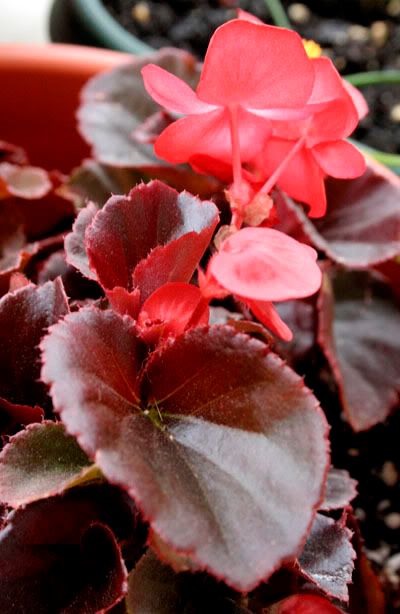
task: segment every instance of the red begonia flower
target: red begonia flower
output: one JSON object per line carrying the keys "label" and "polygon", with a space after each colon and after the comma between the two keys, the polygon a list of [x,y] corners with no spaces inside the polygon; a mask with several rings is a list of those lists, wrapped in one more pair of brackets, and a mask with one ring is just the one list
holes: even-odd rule
{"label": "red begonia flower", "polygon": [[144,303],[139,314],[137,322],[141,337],[146,343],[153,344],[170,336],[177,336],[189,328],[203,324],[208,324],[209,318],[209,310],[208,303],[203,297],[199,288],[193,285],[179,282],[172,282],[164,285],[156,290]]}
{"label": "red begonia flower", "polygon": [[292,336],[290,331],[280,318],[273,305],[273,301],[283,301],[310,296],[319,289],[321,282],[321,272],[316,261],[317,253],[313,248],[299,242],[287,235],[271,228],[248,228],[243,229],[232,235],[223,242],[219,252],[210,259],[206,277],[199,277],[201,289],[205,296],[218,295],[219,288],[228,291],[247,304],[254,314],[276,334],[285,340],[290,340]]}
{"label": "red begonia flower", "polygon": [[166,128],[155,143],[155,152],[161,157],[171,162],[189,162],[193,156],[204,155],[230,162],[232,155],[231,133],[236,130],[241,161],[247,161],[257,146],[270,131],[269,122],[265,119],[291,117],[291,112],[302,110],[311,93],[314,79],[313,66],[305,53],[300,37],[294,32],[268,25],[259,25],[238,19],[228,22],[217,29],[210,41],[200,81],[195,92],[184,82],[157,66],[148,64],[142,71],[146,89],[157,102],[169,110],[189,115]]}
{"label": "red begonia flower", "polygon": [[266,141],[262,154],[254,158],[254,164],[269,178],[280,168],[276,183],[292,197],[310,205],[309,216],[320,217],[326,212],[326,201],[324,179],[328,175],[338,178],[353,178],[361,175],[365,170],[365,160],[361,153],[352,145],[344,140],[355,128],[361,115],[365,110],[360,99],[355,100],[354,93],[344,86],[343,81],[328,58],[318,58],[313,60],[316,76],[313,92],[307,106],[310,111],[316,110],[308,119],[290,122],[274,122],[272,136]]}

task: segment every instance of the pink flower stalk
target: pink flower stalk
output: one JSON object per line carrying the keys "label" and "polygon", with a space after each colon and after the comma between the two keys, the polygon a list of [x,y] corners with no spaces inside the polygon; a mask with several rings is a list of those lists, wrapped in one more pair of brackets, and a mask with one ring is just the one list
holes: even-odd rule
{"label": "pink flower stalk", "polygon": [[233,168],[234,187],[239,194],[242,186],[242,163],[249,161],[260,152],[266,137],[271,133],[271,119],[287,120],[304,116],[303,108],[310,96],[314,80],[313,66],[306,54],[300,38],[296,33],[272,26],[256,24],[237,19],[229,22],[218,28],[210,40],[200,80],[195,92],[185,83],[177,77],[155,65],[147,65],[142,71],[145,87],[154,100],[170,111],[188,115],[167,127],[155,141],[155,151],[158,156],[172,163],[190,162],[199,167],[199,159],[213,160]]}
{"label": "pink flower stalk", "polygon": [[268,228],[248,228],[242,229],[229,237],[222,244],[219,252],[210,260],[205,277],[200,277],[200,286],[203,294],[209,298],[225,296],[229,292],[248,305],[255,315],[277,335],[285,340],[289,340],[293,337],[291,331],[281,319],[272,303],[310,296],[319,289],[321,282],[321,272],[317,263],[317,252],[310,246],[300,243],[291,237],[274,229]]}

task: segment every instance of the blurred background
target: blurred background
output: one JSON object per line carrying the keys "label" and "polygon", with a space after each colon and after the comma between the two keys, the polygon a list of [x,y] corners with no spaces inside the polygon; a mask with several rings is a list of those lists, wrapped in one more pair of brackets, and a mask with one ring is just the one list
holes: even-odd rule
{"label": "blurred background", "polygon": [[52,0],[0,0],[0,43],[22,42],[43,43],[49,41],[48,28],[48,22]]}

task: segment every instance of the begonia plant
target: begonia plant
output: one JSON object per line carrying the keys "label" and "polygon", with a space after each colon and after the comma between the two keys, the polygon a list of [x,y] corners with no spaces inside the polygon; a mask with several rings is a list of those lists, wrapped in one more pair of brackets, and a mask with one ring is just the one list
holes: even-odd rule
{"label": "begonia plant", "polygon": [[0,612],[125,612],[131,614],[227,613],[255,614],[384,612],[384,596],[365,556],[351,504],[357,493],[356,483],[345,469],[332,467],[326,405],[316,383],[322,372],[353,430],[361,432],[386,419],[398,402],[400,367],[399,323],[400,180],[346,141],[367,109],[361,94],[342,80],[329,58],[316,56],[295,32],[263,24],[244,12],[214,32],[202,67],[187,53],[169,48],[93,78],[83,90],[78,117],[79,128],[94,154],[68,177],[31,166],[24,152],[8,143],[0,143],[0,420],[3,442],[0,458]]}

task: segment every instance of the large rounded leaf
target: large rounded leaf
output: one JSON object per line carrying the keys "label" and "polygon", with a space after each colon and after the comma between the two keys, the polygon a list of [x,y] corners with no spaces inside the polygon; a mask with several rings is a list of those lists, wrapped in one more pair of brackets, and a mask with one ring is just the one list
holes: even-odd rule
{"label": "large rounded leaf", "polygon": [[[135,345],[131,330],[124,320],[110,313],[86,310],[70,316],[53,328],[43,344],[45,364],[42,377],[51,385],[54,404],[71,434],[75,434],[84,450],[96,458],[96,462],[108,479],[125,487],[135,499],[155,533],[160,535],[173,554],[186,554],[198,567],[207,569],[239,590],[249,590],[266,577],[286,558],[295,556],[302,544],[321,498],[328,463],[327,424],[316,400],[299,377],[261,343],[226,327],[193,330],[168,343],[148,361],[142,380],[141,406],[132,393],[136,388],[132,351]],[[99,350],[105,336],[108,344]]]}

